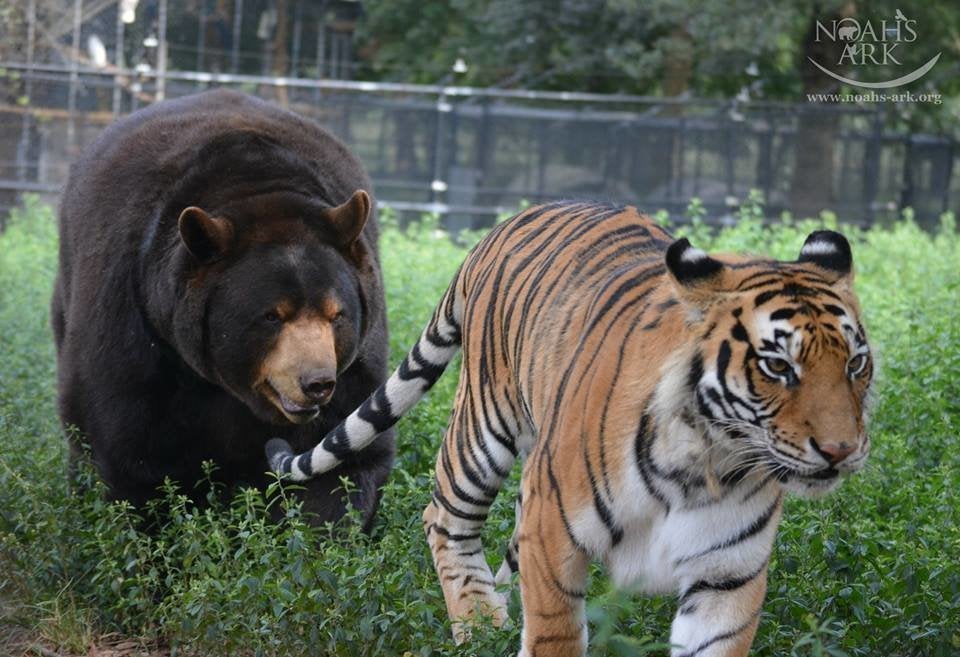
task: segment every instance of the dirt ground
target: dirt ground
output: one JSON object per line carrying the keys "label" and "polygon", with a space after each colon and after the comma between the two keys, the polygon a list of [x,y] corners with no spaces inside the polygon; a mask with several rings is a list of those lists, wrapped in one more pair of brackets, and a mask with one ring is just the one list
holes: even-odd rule
{"label": "dirt ground", "polygon": [[[102,636],[91,642],[84,651],[78,651],[54,645],[49,638],[41,636],[34,630],[30,630],[0,618],[0,657],[168,657],[170,651],[155,645],[146,645],[142,642],[113,635]],[[76,638],[69,643],[76,644]]]}
{"label": "dirt ground", "polygon": [[94,644],[90,645],[87,651],[80,653],[53,647],[46,641],[33,636],[25,630],[0,624],[0,657],[168,657],[169,651],[155,647],[148,647],[137,641],[127,640],[119,638],[103,637]]}

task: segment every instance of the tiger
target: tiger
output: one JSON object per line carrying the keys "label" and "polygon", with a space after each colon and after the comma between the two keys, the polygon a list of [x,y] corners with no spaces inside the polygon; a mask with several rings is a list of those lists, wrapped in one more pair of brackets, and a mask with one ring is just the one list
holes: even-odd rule
{"label": "tiger", "polygon": [[[503,584],[518,570],[522,616],[520,657],[584,655],[587,645],[585,602],[589,565],[600,560],[615,584],[652,594],[675,593],[678,602],[669,637],[672,657],[729,657],[747,655],[758,625],[772,547],[786,492],[812,497],[831,491],[843,477],[861,469],[871,448],[866,428],[873,363],[854,290],[851,246],[841,233],[821,229],[808,235],[795,262],[731,255],[710,255],[671,233],[633,207],[608,203],[558,202],[530,208],[492,229],[465,258],[414,347],[380,388],[310,451],[296,455],[278,438],[265,445],[271,468],[298,482],[334,467],[398,421],[432,386],[461,348],[462,360],[454,405],[435,465],[435,488],[422,520],[456,641],[465,642],[483,617],[500,626],[508,620]],[[480,534],[493,501],[517,459],[523,462],[515,528],[496,578],[485,558]]]}

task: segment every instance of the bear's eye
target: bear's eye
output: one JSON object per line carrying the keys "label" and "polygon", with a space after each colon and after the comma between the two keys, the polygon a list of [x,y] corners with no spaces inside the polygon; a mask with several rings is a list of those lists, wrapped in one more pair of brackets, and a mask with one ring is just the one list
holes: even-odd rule
{"label": "bear's eye", "polygon": [[339,321],[343,319],[344,319],[345,315],[344,311],[342,309],[337,311],[333,318],[333,321]]}
{"label": "bear's eye", "polygon": [[857,376],[863,372],[867,364],[868,360],[866,354],[861,353],[854,356],[847,362],[847,372],[848,376],[853,377]]}
{"label": "bear's eye", "polygon": [[785,377],[790,377],[793,373],[793,367],[789,362],[782,358],[770,357],[762,357],[759,361],[760,368],[768,377],[779,380]]}
{"label": "bear's eye", "polygon": [[280,321],[280,315],[275,310],[271,310],[266,312],[263,316],[264,320],[269,323],[276,323]]}

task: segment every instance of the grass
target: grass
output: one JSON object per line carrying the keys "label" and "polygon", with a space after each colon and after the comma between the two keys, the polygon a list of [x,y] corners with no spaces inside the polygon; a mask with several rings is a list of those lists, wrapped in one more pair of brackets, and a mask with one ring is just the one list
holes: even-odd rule
{"label": "grass", "polygon": [[[55,412],[53,347],[47,321],[49,295],[56,262],[55,220],[50,208],[29,200],[0,237],[0,654],[15,651],[14,636],[38,642],[65,654],[86,654],[91,644],[116,636],[173,654],[314,655],[505,655],[519,649],[519,628],[479,630],[470,649],[455,649],[419,517],[432,489],[431,470],[455,387],[455,367],[400,425],[398,463],[385,492],[374,536],[364,536],[352,527],[309,529],[277,485],[265,494],[248,490],[202,511],[190,505],[172,483],[160,504],[171,519],[156,536],[137,532],[137,515],[124,505],[103,503],[96,490],[71,496],[65,482],[65,449]],[[789,500],[774,553],[768,591],[754,655],[911,655],[934,657],[960,654],[960,451],[957,440],[960,408],[960,241],[949,215],[937,235],[926,234],[909,220],[865,231],[850,229],[865,321],[880,364],[872,432],[874,452],[867,470],[846,483],[837,494],[820,501]],[[387,217],[382,243],[391,330],[391,362],[396,363],[414,340],[466,251],[426,221],[401,232]],[[632,596],[611,590],[599,566],[592,581],[589,610],[593,655],[644,655],[668,639],[672,600]],[[698,246],[714,250],[751,251],[793,260],[806,234],[833,219],[763,225],[757,203],[746,204],[737,226],[714,235],[700,222],[696,203],[685,231]],[[488,553],[495,566],[512,525],[512,496],[503,494],[495,506],[487,532]],[[285,521],[275,525],[264,519],[268,504],[286,508]]]}

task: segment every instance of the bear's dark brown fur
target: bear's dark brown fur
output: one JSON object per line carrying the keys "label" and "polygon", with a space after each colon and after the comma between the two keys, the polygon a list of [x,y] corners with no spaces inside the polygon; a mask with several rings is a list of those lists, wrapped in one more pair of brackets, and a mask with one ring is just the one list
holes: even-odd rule
{"label": "bear's dark brown fur", "polygon": [[[214,91],[154,105],[112,124],[74,164],[62,200],[60,218],[60,265],[52,301],[52,322],[57,348],[60,417],[65,425],[75,426],[92,446],[93,461],[112,498],[143,504],[168,475],[191,493],[205,459],[218,463],[218,477],[229,484],[266,484],[263,444],[272,436],[283,436],[301,451],[313,445],[366,398],[386,377],[387,338],[383,293],[369,180],[358,161],[341,143],[310,121],[237,92]],[[393,459],[394,437],[388,431],[354,461],[308,484],[304,506],[320,521],[338,518],[345,512],[339,477],[347,474],[358,487],[351,500],[370,522]],[[71,459],[76,459],[79,447],[71,440]]]}

